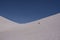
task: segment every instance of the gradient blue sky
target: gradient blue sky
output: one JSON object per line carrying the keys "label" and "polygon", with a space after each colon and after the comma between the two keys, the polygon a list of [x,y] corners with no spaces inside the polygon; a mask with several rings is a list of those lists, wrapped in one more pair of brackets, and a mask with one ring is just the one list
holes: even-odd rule
{"label": "gradient blue sky", "polygon": [[25,23],[34,21],[48,16],[55,14],[60,12],[60,0],[0,0],[0,16],[6,17],[7,18],[13,21],[20,23]]}

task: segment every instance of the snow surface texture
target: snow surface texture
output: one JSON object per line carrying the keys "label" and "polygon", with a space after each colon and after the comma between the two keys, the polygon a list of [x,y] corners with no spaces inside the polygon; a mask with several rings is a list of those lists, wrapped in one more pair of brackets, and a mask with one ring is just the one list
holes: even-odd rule
{"label": "snow surface texture", "polygon": [[1,16],[0,17],[0,40],[60,40],[60,13],[58,13],[58,14],[47,17],[40,20],[34,21],[29,23],[23,24],[19,24],[11,21]]}

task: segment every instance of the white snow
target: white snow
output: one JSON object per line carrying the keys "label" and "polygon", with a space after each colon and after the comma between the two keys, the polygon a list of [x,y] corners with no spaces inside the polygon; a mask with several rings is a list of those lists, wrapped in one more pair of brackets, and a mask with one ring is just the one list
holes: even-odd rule
{"label": "white snow", "polygon": [[60,40],[60,13],[53,15],[39,20],[34,21],[29,23],[23,24],[19,24],[11,21],[1,16],[0,17],[0,40]]}

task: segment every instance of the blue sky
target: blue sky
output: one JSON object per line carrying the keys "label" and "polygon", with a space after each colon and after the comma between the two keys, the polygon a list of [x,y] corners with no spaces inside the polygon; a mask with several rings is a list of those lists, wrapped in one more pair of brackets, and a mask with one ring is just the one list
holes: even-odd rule
{"label": "blue sky", "polygon": [[60,0],[0,0],[0,16],[6,17],[7,18],[18,23],[25,23],[30,22],[41,19],[42,18],[46,18],[44,17],[51,16],[52,15],[60,12]]}

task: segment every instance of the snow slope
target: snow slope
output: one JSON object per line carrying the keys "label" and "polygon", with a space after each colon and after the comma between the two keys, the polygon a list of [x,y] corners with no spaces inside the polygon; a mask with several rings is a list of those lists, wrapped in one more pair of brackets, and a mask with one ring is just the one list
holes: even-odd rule
{"label": "snow slope", "polygon": [[60,13],[53,15],[39,20],[28,23],[24,24],[19,24],[11,21],[5,18],[0,16],[0,40],[60,40]]}

